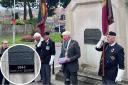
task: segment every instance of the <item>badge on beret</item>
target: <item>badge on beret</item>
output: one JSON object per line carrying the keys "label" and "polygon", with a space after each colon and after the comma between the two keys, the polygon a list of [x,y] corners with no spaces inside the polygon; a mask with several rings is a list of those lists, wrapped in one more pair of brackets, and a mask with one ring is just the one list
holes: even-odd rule
{"label": "badge on beret", "polygon": [[115,60],[115,57],[114,56],[110,56],[111,60]]}
{"label": "badge on beret", "polygon": [[115,49],[113,48],[112,47],[111,52],[114,52]]}

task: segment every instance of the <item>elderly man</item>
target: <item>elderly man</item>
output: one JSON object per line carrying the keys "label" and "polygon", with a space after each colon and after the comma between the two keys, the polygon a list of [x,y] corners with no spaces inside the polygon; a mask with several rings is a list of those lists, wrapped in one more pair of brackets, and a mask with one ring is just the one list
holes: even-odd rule
{"label": "elderly man", "polygon": [[[2,43],[2,45],[0,49],[0,59],[6,49],[8,48],[8,41],[7,40],[3,40]],[[0,70],[0,85],[2,85],[2,81],[4,78],[2,73],[1,72]],[[5,79],[4,85],[9,85],[9,82]],[[1,62],[1,61],[0,60],[0,62]]]}
{"label": "elderly man", "polygon": [[[36,32],[33,37],[36,43],[35,48],[37,52],[39,55],[40,57],[41,55],[41,47],[40,49],[41,44],[44,39],[42,37],[40,33]],[[41,78],[38,82],[42,82],[42,75]],[[41,71],[40,74],[41,76]]]}
{"label": "elderly man", "polygon": [[51,85],[52,84],[51,81],[51,65],[53,64],[55,56],[56,51],[55,50],[55,42],[50,39],[49,35],[50,33],[49,32],[45,32],[43,38],[44,38],[44,42],[43,40],[40,47],[41,49],[41,56],[40,54],[41,60],[41,74],[43,82],[43,85]]}
{"label": "elderly man", "polygon": [[77,41],[76,41],[72,39],[71,40],[70,33],[69,31],[66,31],[62,33],[63,39],[61,50],[61,53],[59,59],[59,63],[62,64],[62,70],[64,74],[65,81],[65,85],[70,85],[70,84],[74,85],[78,85],[77,72],[79,70],[79,66],[78,57],[79,59],[81,55],[80,51],[80,47]]}
{"label": "elderly man", "polygon": [[44,40],[41,35],[40,33],[36,32],[33,37],[36,43],[36,47],[40,47],[41,46],[41,42]]}
{"label": "elderly man", "polygon": [[[121,81],[122,79],[122,78],[124,71],[124,51],[123,47],[118,44],[115,40],[116,36],[116,33],[111,31],[110,31],[106,37],[107,40],[105,40],[104,36],[98,43],[96,47],[97,52],[98,51],[102,51],[102,56],[100,62],[99,73],[98,73],[101,77],[102,75],[102,81],[103,85],[116,85],[116,82],[114,81]],[[104,44],[103,42],[104,40]]]}

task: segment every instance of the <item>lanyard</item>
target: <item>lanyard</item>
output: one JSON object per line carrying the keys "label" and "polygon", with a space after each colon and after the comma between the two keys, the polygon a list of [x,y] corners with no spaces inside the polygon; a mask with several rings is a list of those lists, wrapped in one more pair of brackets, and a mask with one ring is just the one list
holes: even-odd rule
{"label": "lanyard", "polygon": [[68,42],[67,47],[65,51],[65,57],[67,57],[67,54],[70,42],[71,42],[71,38]]}

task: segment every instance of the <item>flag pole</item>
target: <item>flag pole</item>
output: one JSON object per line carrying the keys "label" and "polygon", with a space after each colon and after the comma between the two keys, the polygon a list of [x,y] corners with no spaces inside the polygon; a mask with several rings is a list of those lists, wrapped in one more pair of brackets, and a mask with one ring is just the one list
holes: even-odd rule
{"label": "flag pole", "polygon": [[[60,4],[60,0],[59,1],[58,7],[59,9],[59,21],[61,16],[60,13],[60,8],[61,8]],[[59,22],[59,34],[60,32],[60,20]]]}
{"label": "flag pole", "polygon": [[105,68],[104,70],[105,64],[105,51],[104,40],[103,43],[103,53],[102,66],[102,72],[103,70],[102,76],[104,76],[105,72]]}
{"label": "flag pole", "polygon": [[[13,44],[15,44],[15,24],[13,22]],[[15,21],[15,0],[14,1],[14,6],[13,11],[14,13],[13,18]]]}

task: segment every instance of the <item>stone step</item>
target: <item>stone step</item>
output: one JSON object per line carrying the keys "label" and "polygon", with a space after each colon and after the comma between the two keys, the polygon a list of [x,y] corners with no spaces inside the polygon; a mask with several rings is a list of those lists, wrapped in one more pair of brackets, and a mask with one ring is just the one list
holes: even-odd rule
{"label": "stone step", "polygon": [[[95,73],[83,72],[85,73],[81,72],[78,72],[78,79],[79,85],[101,85],[101,78],[97,75]],[[56,74],[55,79],[60,81],[64,81],[64,77],[62,72],[60,71],[57,73]],[[128,85],[128,81],[123,81],[118,84],[120,85]]]}

